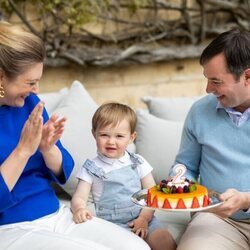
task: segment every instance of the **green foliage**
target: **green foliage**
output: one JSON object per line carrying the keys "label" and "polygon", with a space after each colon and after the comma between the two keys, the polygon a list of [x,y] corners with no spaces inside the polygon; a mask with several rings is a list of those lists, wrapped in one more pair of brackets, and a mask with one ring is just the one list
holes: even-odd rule
{"label": "green foliage", "polygon": [[84,0],[74,0],[68,1],[70,0],[30,0],[31,3],[31,1],[38,5],[40,8],[39,7],[39,12],[43,15],[51,14],[65,24],[71,26],[80,26],[90,21],[93,21],[97,12],[97,9],[95,5],[96,1]]}
{"label": "green foliage", "polygon": [[132,1],[127,1],[128,3],[128,10],[130,13],[131,14],[135,14],[140,8],[148,3],[153,2],[149,0],[130,0]]}
{"label": "green foliage", "polygon": [[[249,0],[222,1],[200,0],[179,1],[171,0],[0,0],[0,19],[10,20],[23,24],[25,28],[42,38],[47,46],[47,58],[55,59],[59,58],[59,64],[63,61],[72,61],[82,65],[116,65],[120,62],[132,63],[144,63],[165,60],[175,57],[165,49],[176,44],[183,46],[195,46],[192,55],[186,52],[186,57],[198,56],[197,45],[221,32],[230,28],[238,27],[249,30]],[[158,52],[162,47],[166,55]],[[19,18],[11,18],[12,13]],[[178,59],[180,53],[175,53]],[[84,25],[90,23],[95,25]]]}
{"label": "green foliage", "polygon": [[13,1],[9,0],[0,0],[0,9],[9,14],[13,11],[13,4],[19,9],[25,9],[24,7],[30,4],[37,7],[38,14],[42,17],[47,17],[51,16],[62,24],[76,28],[80,27],[86,23],[94,21],[101,16],[109,16],[115,12],[119,12],[120,6],[127,8],[130,13],[132,14],[136,13],[139,8],[151,0],[17,0]]}
{"label": "green foliage", "polygon": [[3,12],[7,14],[10,14],[12,11],[12,9],[10,5],[8,0],[1,0],[0,3],[0,8],[1,12]]}

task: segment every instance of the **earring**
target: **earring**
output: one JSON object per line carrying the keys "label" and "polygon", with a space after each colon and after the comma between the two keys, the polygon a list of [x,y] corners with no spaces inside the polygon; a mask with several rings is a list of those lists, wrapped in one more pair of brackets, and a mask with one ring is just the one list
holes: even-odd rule
{"label": "earring", "polygon": [[4,98],[5,94],[5,92],[3,86],[1,84],[0,89],[0,98]]}

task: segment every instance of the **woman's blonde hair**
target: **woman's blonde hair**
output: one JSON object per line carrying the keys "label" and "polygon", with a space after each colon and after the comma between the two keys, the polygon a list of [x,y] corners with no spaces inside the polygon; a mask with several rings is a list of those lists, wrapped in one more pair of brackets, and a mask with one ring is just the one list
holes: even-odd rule
{"label": "woman's blonde hair", "polygon": [[137,119],[134,110],[128,106],[123,104],[114,102],[109,102],[111,103],[106,103],[100,106],[96,111],[92,119],[92,130],[95,131],[100,128],[102,128],[111,125],[114,127],[124,120],[124,119],[127,120],[130,126],[130,132],[133,133],[135,132]]}
{"label": "woman's blonde hair", "polygon": [[12,25],[6,22],[0,22],[0,68],[5,74],[8,78],[12,79],[16,77],[26,71],[32,64],[39,63],[43,62],[46,55],[45,46],[42,40],[34,34],[27,31],[18,26]]}

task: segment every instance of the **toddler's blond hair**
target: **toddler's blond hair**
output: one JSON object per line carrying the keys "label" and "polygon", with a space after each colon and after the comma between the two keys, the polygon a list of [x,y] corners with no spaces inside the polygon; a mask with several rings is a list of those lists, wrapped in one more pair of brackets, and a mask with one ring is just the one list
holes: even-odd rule
{"label": "toddler's blond hair", "polygon": [[95,131],[100,128],[102,128],[111,125],[114,127],[118,125],[119,123],[125,119],[127,120],[130,126],[130,130],[131,134],[135,132],[137,119],[135,113],[133,109],[127,105],[115,102],[110,102],[102,105],[97,109],[92,119],[92,130]]}

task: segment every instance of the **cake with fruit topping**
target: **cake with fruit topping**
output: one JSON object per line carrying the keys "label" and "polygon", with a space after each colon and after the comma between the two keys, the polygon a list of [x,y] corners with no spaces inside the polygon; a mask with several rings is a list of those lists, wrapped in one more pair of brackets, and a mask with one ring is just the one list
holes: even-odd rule
{"label": "cake with fruit topping", "polygon": [[147,199],[147,206],[156,208],[173,209],[185,209],[205,207],[209,205],[210,201],[207,188],[194,182],[187,179],[184,175],[186,168],[183,164],[179,164],[174,167],[173,171],[176,175],[174,177],[163,180],[157,185],[153,187],[148,190]]}

